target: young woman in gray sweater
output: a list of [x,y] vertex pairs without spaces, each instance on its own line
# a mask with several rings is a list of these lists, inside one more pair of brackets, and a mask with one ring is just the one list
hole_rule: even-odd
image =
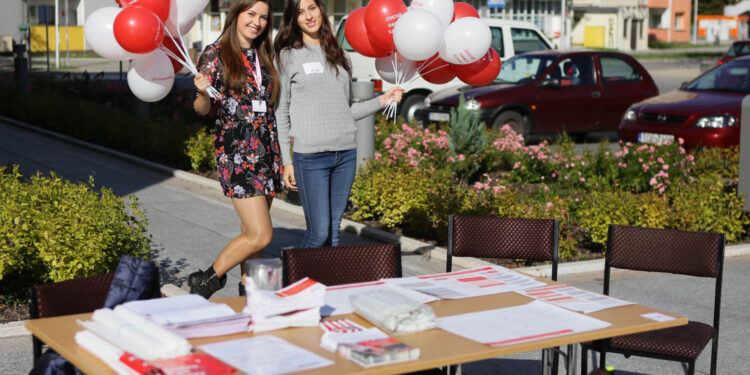
[[[276,112],[280,149],[284,166],[282,179],[289,189],[298,190],[305,215],[307,229],[301,247],[336,246],[339,240],[339,226],[346,206],[356,170],[355,121],[381,109],[391,100],[400,102],[404,89],[398,87],[392,88],[383,95],[361,103],[353,103],[351,91],[351,64],[348,56],[338,44],[325,11],[319,0],[287,0],[280,27],[275,42],[277,68],[280,74],[280,90]],[[290,153],[293,140],[294,154]]]

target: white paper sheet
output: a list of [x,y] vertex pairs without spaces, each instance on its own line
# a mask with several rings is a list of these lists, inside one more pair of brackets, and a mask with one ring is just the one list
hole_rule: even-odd
[[313,369],[332,365],[334,362],[290,343],[280,338],[270,335],[265,335],[256,337],[213,343],[198,347],[211,355],[243,372],[253,375],[265,375],[282,374]]
[[198,295],[190,294],[179,296],[128,302],[121,305],[129,310],[142,315],[147,316],[156,322],[165,325],[208,320],[236,315],[233,309],[227,305],[219,303],[213,303]]
[[507,345],[575,333],[595,330],[607,327],[612,324],[539,301],[533,301],[525,305],[511,307],[450,316],[437,319],[440,328],[462,337],[492,346]]
[[407,278],[387,279],[386,281],[393,284],[443,299],[458,299],[527,289],[547,285],[531,277],[500,266],[487,266],[461,271],[431,275],[418,276]]
[[641,315],[642,317],[656,321],[661,322],[662,322],[674,320],[677,318],[660,313],[656,312],[651,312],[653,313],[646,313]]
[[421,303],[427,303],[439,300],[436,297],[387,283],[383,281],[374,282],[342,285],[326,287],[325,305],[321,310],[321,315],[328,316],[352,313],[354,310],[350,302],[350,297],[361,293],[379,290],[394,290],[405,296]]
[[626,301],[563,284],[558,284],[523,290],[525,291],[516,291],[516,293],[572,310],[587,313],[598,311],[610,308],[634,304]]

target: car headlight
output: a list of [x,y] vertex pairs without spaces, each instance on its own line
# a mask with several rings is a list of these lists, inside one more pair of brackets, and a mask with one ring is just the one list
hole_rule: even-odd
[[426,96],[428,97],[425,97],[424,102],[423,101],[425,108],[430,107],[430,96]]
[[480,103],[476,100],[475,99],[471,99],[464,102],[464,107],[469,110],[475,111],[480,109],[481,107]]
[[696,127],[705,128],[715,128],[732,127],[737,125],[737,118],[734,116],[726,114],[728,115],[707,116],[700,118],[695,124]]
[[623,117],[623,121],[628,121],[633,122],[631,121],[636,121],[637,117],[636,111],[632,109],[628,109],[625,113]]

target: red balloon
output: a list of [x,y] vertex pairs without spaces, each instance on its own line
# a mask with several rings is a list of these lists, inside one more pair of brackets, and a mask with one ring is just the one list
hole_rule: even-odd
[[137,6],[130,6],[122,10],[115,18],[113,25],[113,31],[117,42],[127,51],[134,53],[148,53],[159,47],[163,39],[164,33],[163,25],[160,19],[149,9]]
[[[427,81],[434,84],[441,84],[446,83],[454,79],[456,75],[451,64],[438,57],[440,54],[435,54],[434,56],[426,60],[416,62],[416,66],[421,67],[419,69],[421,77]],[[424,63],[429,60],[429,65]]]
[[476,9],[471,5],[467,3],[461,2],[454,2],[454,13],[452,18],[451,23],[458,19],[466,17],[471,17],[480,18],[478,13]]
[[384,57],[388,55],[390,51],[373,40],[370,37],[365,26],[365,8],[361,7],[350,13],[345,23],[345,33],[346,39],[353,48],[362,55],[369,57]]
[[366,5],[365,16],[365,25],[369,35],[376,42],[386,48],[389,52],[395,50],[395,45],[393,39],[393,29],[400,16],[407,11],[407,8],[401,0],[373,0]]
[[[123,7],[132,6],[138,6],[146,8],[150,10],[159,17],[162,22],[165,22],[169,16],[170,8],[170,0],[120,0],[120,2]],[[128,5],[122,4],[124,3]]]
[[[164,36],[162,43],[162,45],[176,55],[182,57],[181,53],[178,49],[177,45],[178,41],[168,36]],[[183,64],[170,56],[169,59],[172,64],[174,73],[175,74],[182,70]]]
[[474,86],[481,86],[489,84],[496,79],[500,71],[501,65],[501,61],[499,56],[495,49],[490,48],[488,52],[479,60],[473,63],[465,65],[454,65],[454,69],[459,79],[467,84]]
[[116,1],[120,6],[124,8],[127,7],[136,1],[138,0],[116,0]]

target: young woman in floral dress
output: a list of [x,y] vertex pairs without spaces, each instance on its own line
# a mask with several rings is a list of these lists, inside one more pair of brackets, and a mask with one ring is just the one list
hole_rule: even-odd
[[[279,76],[273,64],[273,50],[269,34],[272,29],[272,15],[268,0],[236,0],[230,7],[222,34],[216,42],[206,47],[198,62],[199,73],[194,79],[198,94],[193,105],[197,113],[215,117],[215,152],[219,177],[225,195],[230,198],[241,221],[241,234],[230,241],[207,270],[191,273],[188,279],[191,293],[196,293],[208,298],[226,284],[226,273],[239,263],[244,269],[244,261],[267,246],[272,240],[273,230],[269,213],[272,197],[282,188],[281,181],[282,165],[274,114],[272,106],[278,94]],[[218,99],[211,98],[206,90],[210,84],[222,94]]]

